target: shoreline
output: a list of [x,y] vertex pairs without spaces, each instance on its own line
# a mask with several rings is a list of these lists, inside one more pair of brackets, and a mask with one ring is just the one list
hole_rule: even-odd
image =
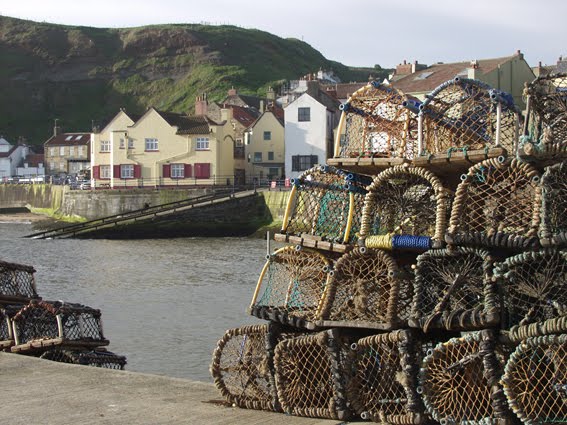
[[50,218],[44,215],[34,214],[30,212],[23,212],[19,213],[0,213],[0,222],[7,223],[36,223],[40,221],[47,220],[51,220]]

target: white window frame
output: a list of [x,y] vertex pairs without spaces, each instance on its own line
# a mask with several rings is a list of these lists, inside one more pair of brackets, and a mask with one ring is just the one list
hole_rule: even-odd
[[119,147],[120,149],[124,149],[125,147],[125,142],[124,138],[120,138],[119,141]]
[[210,149],[210,145],[209,138],[207,137],[197,137],[196,140],[196,150],[208,150]]
[[130,138],[128,138],[128,149],[133,149],[134,147],[134,139]]
[[59,156],[64,156],[65,154],[65,146],[60,146],[59,149]]
[[310,107],[298,107],[298,122],[309,122],[311,121],[310,116]]
[[120,178],[123,179],[133,179],[134,177],[134,165],[132,164],[121,164],[120,167]]
[[171,178],[180,179],[185,178],[185,164],[180,163],[182,164],[171,164],[170,167],[170,176]]
[[271,141],[271,131],[264,131],[263,134],[263,140],[267,141]]
[[110,179],[111,175],[111,172],[110,174],[111,169],[110,165],[100,165],[99,172],[99,178],[102,179]]
[[158,139],[156,138],[145,138],[145,151],[157,151],[159,150],[159,146]]
[[83,157],[84,155],[84,148],[86,147],[82,146],[78,146],[78,155],[79,157]]
[[56,155],[56,148],[54,147],[50,147],[49,150],[50,148],[49,152],[52,157]]
[[109,152],[111,151],[111,147],[110,140],[101,140],[100,143],[100,152]]

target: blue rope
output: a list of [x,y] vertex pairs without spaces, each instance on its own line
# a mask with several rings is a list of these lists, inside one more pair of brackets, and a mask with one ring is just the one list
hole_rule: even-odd
[[402,235],[394,235],[392,239],[392,249],[417,249],[426,250],[431,247],[431,238],[426,236]]

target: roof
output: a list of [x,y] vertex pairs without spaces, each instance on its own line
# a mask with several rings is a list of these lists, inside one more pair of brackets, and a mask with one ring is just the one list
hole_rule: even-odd
[[[131,119],[134,123],[141,118],[142,114],[134,114],[126,112],[126,110],[122,109],[118,112],[118,113],[111,116],[106,117],[96,122],[98,129],[98,133],[99,132],[103,130],[115,119],[120,112],[122,112]],[[92,132],[97,132],[94,128]]]
[[233,105],[225,105],[232,110],[233,118],[245,127],[249,127],[256,119],[258,115],[250,108]]
[[38,167],[40,163],[44,163],[44,155],[42,154],[28,154],[24,160],[24,163],[26,163],[31,167]]
[[6,158],[10,157],[10,155],[14,152],[17,147],[18,146],[13,146],[6,152],[0,152],[0,158]]
[[[457,63],[441,64],[436,64],[403,77],[398,80],[391,82],[392,86],[406,93],[431,92],[441,84],[454,78],[458,75],[467,75],[468,69],[472,67],[471,61],[466,61]],[[476,67],[478,75],[486,74],[492,71],[501,65],[513,59],[517,55],[505,57],[490,59],[477,60],[474,66]]]
[[67,146],[88,145],[90,142],[90,133],[60,133],[49,138],[44,144],[46,146]]
[[247,105],[247,106],[255,108],[258,110],[260,109],[260,102],[265,99],[257,96],[238,94],[233,95],[229,95],[220,103],[223,104],[230,105],[243,106]]
[[321,88],[338,99],[349,99],[351,95],[359,89],[369,84],[368,82],[356,82],[352,83],[341,83],[337,84],[325,85]]
[[169,125],[177,127],[177,134],[206,134],[210,133],[210,124],[217,125],[213,121],[204,116],[191,116],[184,114],[160,111],[156,110],[156,111]]

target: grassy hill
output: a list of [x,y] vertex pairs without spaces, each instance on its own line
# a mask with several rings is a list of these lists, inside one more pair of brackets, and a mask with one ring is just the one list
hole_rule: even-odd
[[185,24],[148,26],[124,29],[105,29],[40,23],[0,16],[0,90],[2,97],[0,104],[0,133],[14,143],[20,136],[35,144],[42,144],[50,135],[56,117],[65,131],[90,131],[92,123],[113,116],[121,106],[134,113],[143,112],[149,105],[175,112],[192,112],[196,95],[207,92],[209,99],[222,100],[230,87],[236,87],[240,93],[265,95],[266,88],[320,69],[332,69],[344,81],[366,81],[370,73],[381,79],[388,72],[379,68],[354,68],[329,60],[305,42],[295,39],[283,39],[267,32],[230,26],[212,26]]

